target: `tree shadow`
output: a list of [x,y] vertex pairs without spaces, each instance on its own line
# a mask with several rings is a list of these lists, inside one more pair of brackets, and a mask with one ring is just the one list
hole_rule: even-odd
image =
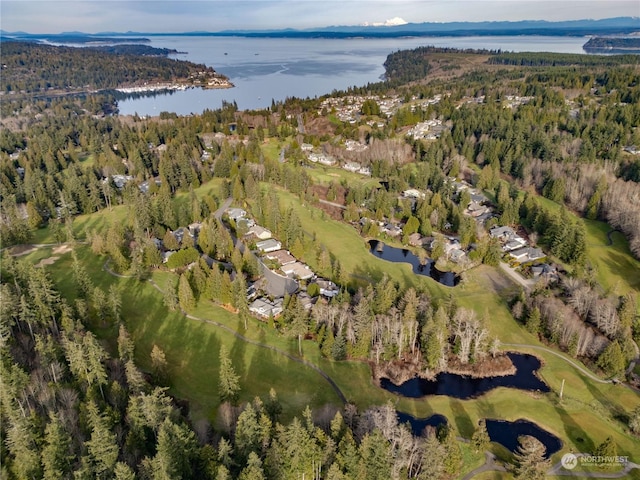
[[476,426],[466,411],[461,401],[450,397],[449,402],[451,410],[454,416],[453,420],[460,436],[467,438],[471,438],[475,430]]

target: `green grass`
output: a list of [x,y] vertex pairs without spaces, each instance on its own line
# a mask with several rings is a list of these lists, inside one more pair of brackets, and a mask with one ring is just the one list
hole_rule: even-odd
[[[242,342],[220,327],[186,318],[177,312],[170,312],[162,305],[162,295],[149,284],[130,279],[118,279],[101,270],[105,259],[94,256],[87,246],[77,246],[76,250],[96,285],[106,288],[115,283],[123,294],[123,315],[136,343],[137,362],[145,369],[150,369],[149,353],[155,343],[164,350],[170,365],[171,393],[190,402],[192,416],[213,418],[218,407],[217,378],[218,351],[221,345],[227,346],[242,380],[242,401],[250,400],[256,395],[265,396],[271,387],[275,388],[285,407],[285,419],[297,414],[308,404],[312,407],[338,403],[338,398],[318,373],[275,352]],[[579,373],[570,365],[553,355],[535,350],[530,351],[544,360],[540,375],[551,387],[552,393],[541,395],[503,388],[492,391],[477,399],[463,401],[441,396],[418,399],[401,398],[373,385],[369,364],[365,362],[335,362],[321,357],[316,344],[306,340],[303,344],[304,358],[317,365],[333,378],[349,400],[363,408],[390,400],[401,410],[419,417],[439,413],[445,415],[463,436],[470,437],[478,418],[528,419],[560,437],[564,443],[562,451],[554,456],[554,461],[569,450],[590,452],[609,435],[613,436],[620,454],[632,455],[640,449],[640,441],[627,432],[621,420],[640,403],[640,396],[623,386],[596,384]],[[304,229],[339,259],[355,285],[378,280],[385,272],[403,287],[414,286],[428,292],[433,298],[443,299],[451,295],[458,304],[474,309],[486,319],[491,333],[505,342],[540,344],[512,319],[505,300],[518,288],[503,288],[500,272],[489,267],[480,267],[467,272],[465,281],[457,288],[443,287],[430,279],[413,274],[409,265],[390,263],[371,255],[365,242],[351,226],[325,217],[319,209],[304,205],[289,193],[278,190],[283,205],[293,207],[301,220]],[[200,304],[192,314],[217,321],[258,342],[268,344],[294,355],[298,352],[295,340],[281,336],[264,323],[251,319],[246,333],[236,316],[207,302]],[[55,264],[45,267],[53,274],[60,291],[72,298],[76,289],[70,274],[71,254],[64,254]],[[77,218],[74,227],[80,229],[87,225],[99,227],[108,221],[125,217],[125,207]],[[111,324],[91,326],[114,354],[117,328]],[[588,234],[591,239],[603,241],[606,225],[594,222],[596,228]],[[196,195],[217,194],[218,181],[196,189]],[[169,272],[154,272],[153,277],[163,289],[168,278],[177,279]],[[50,248],[24,256],[30,261],[36,262],[50,255]],[[557,396],[563,378],[565,382],[564,398],[561,403]],[[612,251],[628,256],[617,248],[617,240]],[[590,240],[591,248],[605,248]]]
[[587,257],[589,261],[595,268],[598,282],[608,291],[621,295],[631,292],[640,293],[640,262],[632,257],[626,237],[621,232],[615,232],[610,235],[614,244],[610,245],[606,234],[613,229],[605,222],[594,221],[584,219],[587,232]]

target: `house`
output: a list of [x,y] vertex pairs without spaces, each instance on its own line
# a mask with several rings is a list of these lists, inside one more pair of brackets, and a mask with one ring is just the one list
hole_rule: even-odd
[[426,195],[422,192],[416,189],[408,189],[403,192],[403,196],[407,198],[424,199]]
[[202,227],[202,223],[200,222],[194,222],[188,225],[188,227],[189,231],[192,236],[197,237]]
[[240,219],[245,217],[247,213],[245,210],[238,208],[230,208],[226,210],[227,216],[232,220],[236,222]]
[[281,243],[274,239],[267,239],[256,243],[256,248],[262,252],[265,253],[273,252],[281,249],[282,247]]
[[280,266],[283,266],[295,263],[297,261],[295,257],[291,255],[288,251],[284,250],[277,250],[277,251],[266,253],[264,256],[266,259],[278,262]]
[[277,298],[272,301],[266,298],[258,298],[252,302],[249,306],[249,311],[253,313],[262,318],[276,317],[282,313],[283,309],[283,298]]
[[167,263],[168,259],[175,253],[177,253],[174,251],[167,251],[162,254],[163,262],[163,263]]
[[351,172],[357,172],[361,169],[361,165],[359,163],[355,162],[348,162],[343,166],[343,170],[344,169]]
[[172,232],[171,232],[178,242],[178,243],[182,243],[183,239],[184,239],[185,235],[187,235],[193,238],[194,238],[194,236],[189,229],[188,229],[184,227],[179,227],[179,228]]
[[417,246],[415,247],[423,246],[424,242],[424,237],[418,233],[414,233],[410,235],[409,236],[408,241],[411,246]]
[[381,229],[381,231],[387,234],[392,237],[396,237],[402,234],[402,228],[397,225],[389,223],[386,223]]
[[496,238],[502,241],[508,241],[514,238],[516,235],[515,231],[511,227],[507,226],[496,226],[491,228],[489,233],[492,238]]
[[471,217],[475,218],[479,217],[484,214],[490,212],[490,209],[486,206],[480,204],[476,202],[471,202],[467,208],[468,213]]
[[509,254],[514,260],[520,263],[525,263],[540,259],[546,257],[542,250],[537,248],[531,247],[524,247],[510,252]]
[[559,275],[556,267],[545,263],[544,264],[540,264],[532,266],[531,269],[532,274],[534,278],[541,277],[550,280],[556,281],[559,277]]
[[251,218],[242,217],[237,220],[236,225],[237,229],[242,229],[247,230],[255,226],[256,222]]
[[272,232],[264,227],[257,225],[253,225],[248,229],[247,235],[252,235],[257,238],[261,240],[266,240],[272,238]]
[[301,292],[297,294],[297,298],[300,305],[306,310],[311,310],[311,307],[312,309],[314,303],[314,299],[306,292]]
[[288,276],[298,278],[302,280],[306,280],[311,278],[314,276],[314,272],[306,265],[299,262],[295,262],[281,267],[281,271]]
[[313,151],[313,145],[308,143],[302,143],[300,146],[301,150],[307,152]]
[[459,249],[453,249],[449,254],[449,258],[452,262],[456,263],[460,263],[464,258],[466,254],[463,250]]
[[319,278],[314,281],[320,288],[320,294],[326,297],[331,298],[339,294],[340,291],[336,284],[326,279]]
[[445,255],[449,256],[456,250],[461,250],[461,245],[458,239],[454,237],[445,237],[444,249]]
[[503,251],[507,252],[516,250],[526,246],[526,240],[518,236],[516,236],[511,240],[510,240],[503,244],[502,249]]

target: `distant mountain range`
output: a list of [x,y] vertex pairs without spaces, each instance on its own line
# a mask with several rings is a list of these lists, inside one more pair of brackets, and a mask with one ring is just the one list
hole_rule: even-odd
[[244,30],[229,30],[214,32],[184,32],[180,33],[158,32],[102,32],[98,34],[87,34],[79,32],[67,32],[60,34],[31,34],[23,32],[10,32],[0,31],[1,36],[24,39],[45,39],[51,41],[65,37],[76,40],[81,37],[92,39],[99,36],[102,42],[106,37],[141,36],[177,35],[188,36],[236,36],[274,38],[350,38],[354,37],[379,38],[446,36],[529,35],[564,36],[607,35],[640,33],[640,17],[618,17],[609,19],[593,20],[589,19],[553,22],[547,21],[523,21],[509,22],[505,21],[489,22],[457,22],[437,23],[433,22],[394,24],[345,26],[332,26],[308,29]]

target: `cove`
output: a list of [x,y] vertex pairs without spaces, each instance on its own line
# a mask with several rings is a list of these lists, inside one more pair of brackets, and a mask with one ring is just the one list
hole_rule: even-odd
[[442,272],[437,269],[433,260],[427,259],[426,263],[422,265],[419,258],[409,250],[387,246],[376,240],[371,240],[368,242],[370,249],[370,253],[384,260],[396,263],[409,263],[412,267],[415,274],[427,276],[446,286],[452,287],[458,285],[461,277],[453,272]]
[[454,398],[463,399],[475,398],[491,390],[500,387],[516,388],[521,390],[546,392],[550,391],[549,387],[534,374],[541,366],[540,360],[532,355],[511,352],[507,354],[516,368],[516,373],[511,375],[480,378],[476,378],[445,372],[439,373],[434,380],[429,380],[415,377],[399,385],[395,385],[391,380],[383,377],[380,381],[380,386],[389,391],[410,398],[419,398],[429,395],[446,395]]
[[501,420],[486,419],[486,428],[491,441],[501,444],[511,452],[515,452],[519,446],[518,437],[524,435],[529,435],[539,440],[546,448],[545,458],[549,458],[553,454],[560,450],[562,446],[562,442],[558,437],[543,429],[536,424],[523,419],[512,422]]
[[447,424],[447,418],[440,414],[434,414],[429,417],[423,418],[417,418],[407,413],[396,411],[399,424],[409,423],[413,436],[421,436],[426,427],[432,427],[437,430],[440,427]]

